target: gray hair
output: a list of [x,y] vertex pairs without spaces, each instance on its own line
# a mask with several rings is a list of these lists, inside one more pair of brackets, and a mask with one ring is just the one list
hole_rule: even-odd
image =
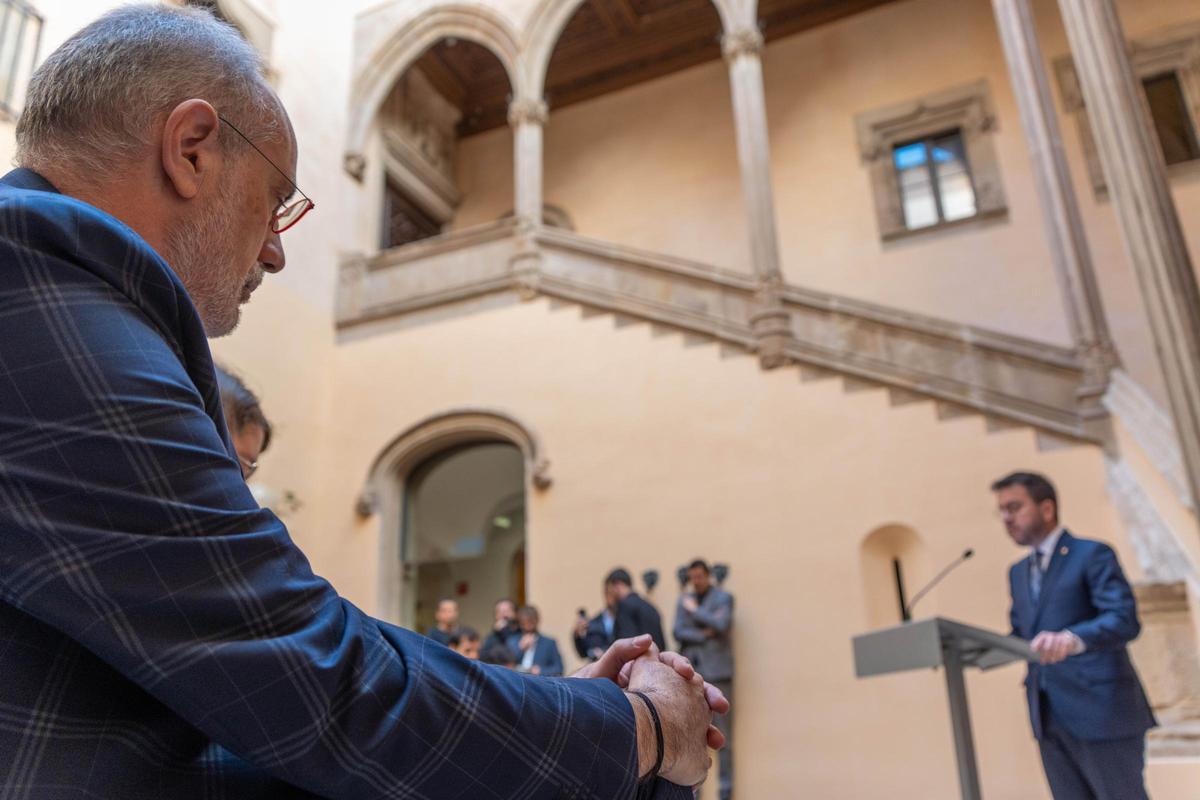
[[[89,183],[103,181],[107,172],[127,163],[150,143],[153,126],[181,102],[195,97],[206,100],[250,138],[256,140],[278,134],[282,108],[264,77],[264,64],[256,51],[234,28],[203,9],[144,4],[123,7],[107,13],[72,36],[46,59],[31,77],[24,108],[16,127],[17,163],[34,169],[51,164],[86,165],[94,175],[79,174],[76,178]],[[242,146],[237,134],[219,137],[223,145]]]

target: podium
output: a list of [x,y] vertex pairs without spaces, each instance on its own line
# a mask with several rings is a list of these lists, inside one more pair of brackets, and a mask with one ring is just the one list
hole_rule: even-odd
[[943,667],[947,688],[962,800],[982,800],[963,673],[964,668],[971,667],[987,670],[1016,661],[1037,661],[1028,641],[938,617],[908,623],[855,636],[852,640],[856,673],[858,678],[917,669]]

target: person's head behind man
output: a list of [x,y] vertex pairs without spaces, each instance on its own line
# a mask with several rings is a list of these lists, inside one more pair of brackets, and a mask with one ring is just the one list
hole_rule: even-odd
[[612,605],[626,598],[632,591],[632,579],[629,572],[623,568],[616,568],[607,575],[604,582],[606,599]]
[[999,513],[1009,535],[1016,544],[1027,547],[1035,547],[1058,526],[1058,502],[1055,488],[1045,476],[1035,473],[1018,471],[992,482],[991,489],[995,493]]
[[463,626],[454,631],[449,637],[448,646],[453,650],[471,660],[478,660],[480,656],[480,636],[476,630],[467,626]]
[[522,606],[517,613],[517,621],[521,631],[524,634],[537,634],[540,622],[540,615],[536,607],[530,606]]
[[279,217],[295,192],[296,142],[285,110],[264,77],[260,56],[234,29],[203,10],[157,5],[131,5],[111,11],[77,33],[47,58],[32,77],[16,131],[18,164],[41,174],[62,192],[106,211],[131,227],[169,264],[185,286],[210,338],[227,334],[237,325],[240,309],[267,272],[279,272],[286,261],[277,228],[294,217]]
[[711,586],[711,570],[707,562],[702,559],[695,559],[688,566],[687,570],[688,578],[694,592],[698,595],[702,595],[706,593]]
[[516,615],[516,607],[514,602],[510,599],[506,598],[502,598],[495,603],[494,610],[494,626],[498,630],[515,621]]
[[269,445],[271,437],[271,426],[261,408],[259,399],[239,377],[219,366],[215,366],[222,407],[232,442],[242,470],[243,478],[247,480],[256,472],[258,459]]
[[448,632],[456,628],[458,623],[459,610],[457,601],[451,598],[442,598],[439,601],[435,611],[435,621],[438,628],[444,631]]

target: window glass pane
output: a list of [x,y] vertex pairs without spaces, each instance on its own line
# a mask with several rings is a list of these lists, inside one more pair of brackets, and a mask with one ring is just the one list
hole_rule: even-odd
[[975,195],[966,161],[961,135],[958,131],[949,135],[937,138],[931,143],[931,147],[944,219],[950,221],[970,217],[976,213]]
[[924,141],[910,144],[897,146],[894,150],[894,161],[897,172],[906,227],[911,229],[924,227],[938,223],[937,208],[927,161],[927,151]]
[[1176,72],[1171,72],[1145,79],[1143,83],[1157,135],[1167,164],[1173,164],[1200,158],[1200,149]]

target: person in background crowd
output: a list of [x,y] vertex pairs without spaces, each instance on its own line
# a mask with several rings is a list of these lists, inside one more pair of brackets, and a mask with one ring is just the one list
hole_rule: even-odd
[[484,641],[483,646],[485,650],[495,644],[502,644],[506,645],[513,636],[519,633],[519,627],[516,620],[516,605],[511,599],[503,598],[494,603],[494,621],[492,630]]
[[1011,633],[1029,641],[1041,663],[1030,663],[1025,685],[1033,734],[1038,742],[1047,779],[1055,800],[1145,800],[1147,796],[1143,776],[1146,732],[1157,724],[1128,652],[1126,645],[1140,634],[1135,597],[1112,549],[1102,542],[1074,537],[1060,523],[1056,489],[1043,475],[1018,471],[996,481],[991,485],[1005,529],[1013,542],[1029,551],[1009,569]]
[[441,598],[438,603],[435,613],[435,626],[429,629],[426,635],[430,638],[444,645],[448,645],[451,633],[458,627],[459,615],[458,603],[452,598]]
[[249,480],[258,467],[258,459],[270,444],[272,429],[261,408],[259,399],[244,383],[239,377],[218,365],[213,365],[219,388],[222,408],[232,443],[236,452],[244,480]]
[[[674,635],[679,644],[681,653],[732,700],[734,664],[732,634],[734,600],[731,594],[714,585],[709,565],[703,559],[697,559],[689,564],[687,573],[691,590],[680,595],[675,618]],[[732,715],[725,715],[714,721],[726,738],[726,747],[719,752],[719,791],[721,800],[730,800],[733,788],[733,763],[731,739]]]
[[509,645],[519,656],[517,664],[518,669],[535,675],[550,676],[561,676],[563,672],[563,663],[556,641],[552,638],[539,633],[538,628],[540,617],[538,610],[532,606],[525,606],[517,611],[517,620],[520,627],[520,633],[510,640]]
[[611,590],[616,600],[613,631],[613,640],[632,637],[645,633],[650,635],[660,650],[666,650],[660,614],[656,608],[633,590],[631,577],[628,571],[622,568],[618,568],[611,571],[604,581],[606,597]]
[[493,641],[481,649],[480,658],[481,663],[502,666],[509,669],[515,669],[518,656],[513,651],[507,644],[497,641]]
[[576,651],[581,658],[597,660],[614,640],[615,613],[617,602],[617,596],[614,587],[606,583],[603,588],[605,607],[599,614],[589,620],[586,616],[586,609],[580,608],[574,632],[574,643]]
[[476,630],[466,625],[457,629],[450,634],[448,645],[451,649],[469,659],[476,660],[480,659],[480,636]]

